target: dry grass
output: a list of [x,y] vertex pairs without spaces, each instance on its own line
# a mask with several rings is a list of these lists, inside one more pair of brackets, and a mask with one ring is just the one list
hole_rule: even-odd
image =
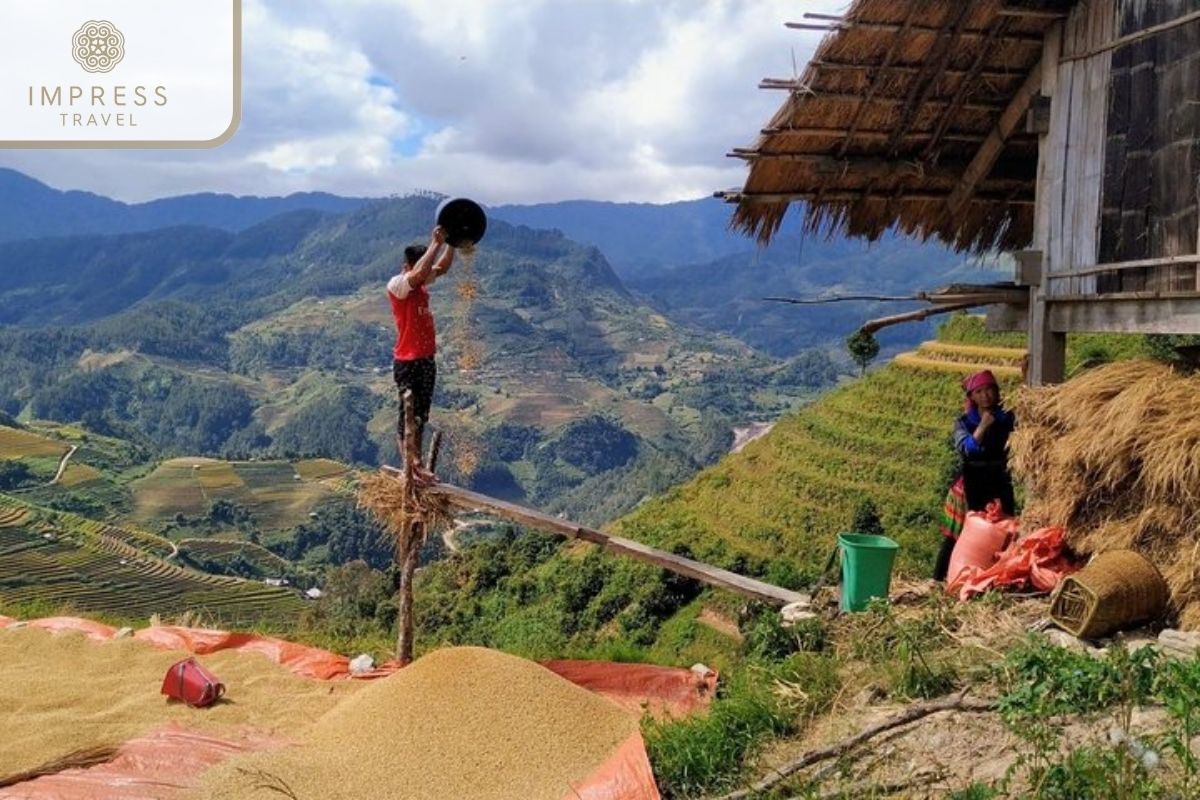
[[415,533],[422,537],[418,547],[432,533],[453,525],[454,518],[448,502],[440,496],[423,492],[420,487],[414,486],[410,492],[403,479],[380,473],[366,474],[360,479],[357,497],[358,505],[373,514],[393,538],[398,559],[410,550],[410,537]]
[[0,788],[11,786],[45,776],[58,774],[69,769],[80,769],[108,762],[118,753],[119,745],[99,745],[85,748],[65,756],[56,758],[35,768],[12,774],[0,774]]
[[1200,567],[1200,421],[1191,410],[1200,387],[1200,377],[1179,374],[1169,366],[1151,361],[1124,361],[1096,368],[1064,384],[1019,392],[1014,407],[1021,424],[1010,441],[1012,471],[1025,481],[1030,495],[1023,518],[1032,525],[1061,525],[1068,528],[1071,547],[1084,554],[1127,548],[1143,553],[1161,569],[1172,591],[1172,603],[1184,627],[1200,627],[1200,607],[1191,608],[1200,595],[1195,583]]

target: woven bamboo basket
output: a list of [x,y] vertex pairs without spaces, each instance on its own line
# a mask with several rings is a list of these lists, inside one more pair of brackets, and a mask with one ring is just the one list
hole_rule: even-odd
[[1064,578],[1052,602],[1050,616],[1055,623],[1075,636],[1085,639],[1101,638],[1115,632],[1158,619],[1165,612],[1169,598],[1169,590],[1159,570],[1141,554],[1131,550],[1117,550],[1098,554],[1083,570]]

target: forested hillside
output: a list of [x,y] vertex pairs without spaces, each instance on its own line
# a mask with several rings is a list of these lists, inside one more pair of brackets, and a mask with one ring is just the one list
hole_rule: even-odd
[[[367,465],[394,460],[395,395],[389,370],[393,329],[382,286],[396,268],[404,245],[428,236],[435,200],[412,197],[374,203],[343,217],[310,210],[286,213],[239,232],[192,227],[131,234],[29,240],[0,245],[0,364],[0,410],[20,418],[81,422],[94,432],[132,441],[159,456],[188,455],[283,458],[318,456]],[[757,354],[739,341],[683,326],[656,312],[623,285],[599,250],[578,245],[555,231],[538,231],[494,221],[478,256],[432,290],[442,350],[434,423],[450,434],[445,470],[451,479],[600,522],[690,475],[728,450],[735,426],[775,416],[837,380],[838,364],[823,352],[806,352],[787,362]],[[477,367],[459,369],[465,345],[476,349]],[[464,311],[463,284],[470,283],[472,306]]]

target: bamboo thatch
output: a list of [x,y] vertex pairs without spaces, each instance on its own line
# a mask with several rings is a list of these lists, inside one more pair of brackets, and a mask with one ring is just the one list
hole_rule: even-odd
[[938,237],[960,250],[1014,249],[1027,246],[1032,235],[1038,140],[1020,127],[1007,141],[997,161],[958,211],[951,211],[945,199],[958,187],[965,169],[1040,59],[1044,32],[1074,3],[1069,0],[854,0],[840,22],[826,23],[834,26],[753,148],[734,152],[751,163],[744,189],[722,195],[737,204],[732,225],[766,243],[776,234],[791,201],[806,201],[806,227],[876,239],[891,227],[923,238]]
[[1150,361],[1117,362],[1091,370],[1061,385],[1021,391],[1014,408],[1020,423],[1010,442],[1012,471],[1025,482],[1029,496],[1023,515],[1027,527],[1046,525],[1066,526],[1071,547],[1084,554],[1130,549],[1143,553],[1163,573],[1182,628],[1200,628],[1200,428],[1193,411],[1200,384],[1199,376],[1178,374],[1170,367]]

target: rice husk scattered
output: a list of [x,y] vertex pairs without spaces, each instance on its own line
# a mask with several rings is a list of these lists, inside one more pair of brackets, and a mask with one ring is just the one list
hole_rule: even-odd
[[1099,367],[1059,385],[1020,391],[1013,407],[1020,423],[1010,440],[1012,472],[1025,482],[1029,497],[1022,517],[1029,526],[1058,525],[1067,528],[1069,545],[1083,555],[1119,549],[1134,549],[1149,558],[1163,574],[1172,593],[1172,605],[1184,629],[1200,628],[1200,592],[1196,581],[1200,568],[1200,420],[1193,411],[1200,388],[1200,377],[1181,374],[1168,365],[1151,361],[1123,361]]
[[257,654],[220,652],[197,659],[227,685],[226,699],[206,709],[193,709],[159,694],[168,667],[188,654],[161,650],[129,638],[96,643],[77,633],[54,634],[37,628],[0,629],[0,707],[5,725],[0,737],[0,778],[31,771],[82,752],[109,748],[173,722],[212,735],[244,726],[288,739],[362,686],[354,682],[321,682],[300,678]]
[[[370,512],[393,538],[398,561],[409,551],[409,536],[416,532],[422,537],[418,547],[433,532],[450,526],[454,520],[449,502],[442,496],[423,491],[421,487],[415,485],[410,493],[407,489],[403,478],[377,473],[365,475],[360,479],[357,494],[357,502],[360,507]],[[420,523],[418,527],[408,523]]]
[[460,265],[457,271],[458,275],[457,296],[454,306],[455,325],[454,330],[454,342],[458,355],[457,362],[460,369],[466,371],[477,369],[482,364],[482,351],[474,331],[471,314],[475,300],[480,293],[480,283],[475,279],[474,266],[477,247],[473,244],[458,247]]
[[195,796],[198,800],[248,800],[265,796],[253,788],[265,774],[292,788],[300,800],[357,800],[383,796],[393,800],[512,800],[557,800],[570,795],[571,784],[592,774],[637,728],[637,720],[611,703],[560,678],[537,664],[487,649],[463,647],[434,651],[392,676],[379,680],[320,719],[296,748],[239,757],[206,773]]
[[453,435],[451,443],[451,449],[452,461],[461,481],[468,481],[475,474],[482,460],[483,445],[477,436],[464,427]]

